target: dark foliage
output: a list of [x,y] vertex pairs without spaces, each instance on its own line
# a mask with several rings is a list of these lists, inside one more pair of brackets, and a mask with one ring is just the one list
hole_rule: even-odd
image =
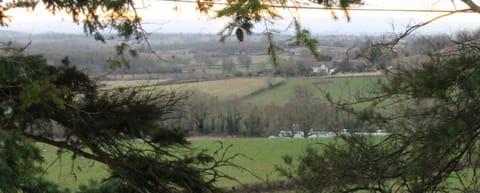
[[[103,183],[110,183],[112,179],[119,180],[131,191],[140,192],[175,192],[179,190],[187,192],[215,192],[220,191],[213,184],[221,174],[216,169],[217,165],[227,161],[217,160],[203,152],[197,153],[187,147],[188,143],[181,132],[163,127],[162,122],[171,118],[170,114],[176,110],[176,104],[185,97],[176,93],[142,91],[138,89],[123,89],[104,92],[98,92],[96,83],[75,69],[67,66],[57,68],[46,64],[45,60],[39,56],[14,55],[0,57],[1,76],[0,99],[0,131],[9,135],[19,135],[35,141],[49,144],[70,151],[76,156],[81,156],[108,165],[113,177]],[[35,169],[34,162],[42,159],[34,146],[28,145],[30,140],[16,140],[18,147],[30,149],[26,156],[15,157],[15,162],[30,160],[31,164],[20,167],[24,169]],[[5,182],[0,184],[19,189],[14,183]],[[12,169],[11,174],[17,175]]]
[[[354,135],[343,135],[334,143],[308,149],[305,155],[301,158],[300,165],[291,176],[300,188],[306,192],[470,192],[478,192],[479,187],[477,170],[479,166],[480,107],[479,109],[480,89],[479,84],[480,54],[477,40],[466,43],[462,43],[434,55],[421,64],[404,67],[400,66],[389,72],[388,82],[380,85],[374,97],[363,98],[360,100],[367,108],[362,109],[354,108],[349,104],[334,102],[339,108],[354,113],[363,123],[363,127],[371,129],[389,129],[394,132],[389,136],[382,138]],[[283,169],[285,175],[290,174]]]

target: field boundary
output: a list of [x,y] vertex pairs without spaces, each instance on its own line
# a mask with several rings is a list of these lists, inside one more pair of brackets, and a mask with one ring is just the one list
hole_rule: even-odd
[[341,73],[332,75],[324,76],[327,78],[332,78],[343,77],[341,78],[348,77],[370,77],[385,76],[385,74],[381,71],[376,71],[374,72],[370,72],[352,73]]
[[266,87],[260,88],[248,94],[241,97],[241,99],[246,99],[246,98],[254,96],[259,94],[267,90],[270,90],[280,86],[286,83],[286,79],[282,79],[282,80],[276,83],[269,85]]

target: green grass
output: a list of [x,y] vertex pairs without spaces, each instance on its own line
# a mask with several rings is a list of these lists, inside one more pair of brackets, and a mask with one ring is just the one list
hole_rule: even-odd
[[[254,173],[254,175],[236,168],[228,167],[221,168],[221,171],[235,178],[242,183],[257,182],[263,180],[277,180],[282,179],[274,169],[275,165],[283,165],[281,157],[287,154],[297,158],[302,154],[308,144],[312,144],[321,140],[324,142],[331,139],[277,139],[255,138],[238,138],[236,139],[224,139],[192,140],[192,146],[201,149],[207,149],[211,151],[217,149],[220,145],[219,140],[226,146],[233,145],[228,151],[230,155],[237,153],[244,155],[236,158],[233,162],[241,166]],[[48,168],[47,179],[60,184],[61,188],[68,188],[74,190],[81,184],[87,184],[90,179],[100,180],[108,175],[106,166],[78,157],[72,165],[71,154],[65,154],[62,158],[57,160],[57,149],[51,146],[45,145],[39,145],[40,148],[44,150],[44,156],[46,161],[43,167]],[[225,179],[221,179],[218,184],[221,187],[238,185],[237,182]]]
[[322,77],[299,77],[287,78],[286,82],[274,89],[268,90],[253,96],[247,98],[246,101],[255,104],[266,104],[270,103],[279,104],[284,104],[290,100],[294,96],[295,88],[299,86],[304,86],[313,92],[314,96],[323,99],[326,93],[329,93],[333,99],[340,100],[351,100],[356,95],[368,94],[374,86],[376,81],[383,80],[383,77],[334,77],[336,78],[328,77]]
[[106,166],[81,157],[76,158],[73,162],[72,153],[64,153],[59,157],[57,153],[58,149],[52,146],[43,144],[38,144],[39,148],[43,151],[43,155],[46,161],[41,165],[48,170],[46,176],[47,179],[60,185],[60,188],[68,188],[72,190],[76,190],[80,184],[87,184],[91,180],[100,180],[108,176],[108,172]]
[[[241,156],[234,160],[234,163],[244,167],[248,170],[254,173],[254,175],[236,168],[226,167],[221,169],[221,171],[236,178],[239,182],[246,183],[270,180],[279,180],[281,178],[275,170],[275,165],[284,165],[281,158],[284,155],[290,155],[296,158],[298,158],[309,144],[313,143],[320,139],[277,139],[253,138],[239,138],[237,139],[224,139],[220,141],[226,146],[233,145],[229,151],[231,154],[238,153],[245,155],[245,157]],[[212,140],[199,140],[193,141],[193,145],[198,148],[215,149],[219,147],[218,141]],[[236,182],[224,179],[219,182],[219,186],[229,186],[236,185]],[[329,139],[321,139],[324,141]]]
[[[285,79],[281,78],[261,77],[239,78],[220,80],[189,83],[150,87],[149,89],[174,90],[188,90],[192,89],[221,98],[239,98],[248,96],[246,101],[255,104],[266,104],[270,103],[279,104],[283,104],[287,102],[294,96],[295,88],[299,86],[304,86],[311,90],[316,97],[323,98],[327,92],[336,100],[351,100],[356,95],[369,93],[372,89],[377,81],[385,79],[379,76],[355,77],[333,77],[315,76],[313,77],[293,77]],[[116,87],[120,85],[135,86],[145,85],[158,83],[160,80],[153,80],[151,81],[105,81],[107,88]],[[269,83],[276,84],[285,83],[272,89],[267,89],[256,95],[250,96],[253,93],[263,89],[268,88]]]
[[[281,157],[284,155],[290,155],[297,161],[308,145],[314,145],[319,142],[324,143],[332,142],[333,138],[303,139],[292,139],[288,138],[280,139],[252,138],[238,138],[236,139],[213,139],[191,140],[193,147],[200,149],[208,149],[211,153],[220,146],[221,141],[225,147],[232,145],[227,155],[238,153],[246,156],[244,157],[240,156],[233,160],[233,163],[240,165],[252,173],[246,172],[240,169],[231,167],[226,167],[220,168],[221,171],[235,178],[241,183],[259,182],[268,180],[272,181],[284,179],[275,170],[275,165],[284,166]],[[47,179],[59,184],[61,188],[68,188],[72,190],[76,190],[80,184],[87,184],[90,179],[101,180],[108,175],[106,167],[100,164],[95,164],[90,161],[78,157],[72,165],[71,154],[65,154],[62,158],[57,160],[57,149],[51,146],[45,145],[39,145],[40,148],[44,150],[44,154],[46,161],[43,167],[48,168]],[[221,179],[217,185],[223,187],[228,187],[238,185],[238,182],[225,179]],[[459,187],[460,183],[457,179],[450,179],[446,182],[453,187]],[[468,171],[468,177],[471,177],[472,173]],[[465,177],[466,180],[470,178]]]

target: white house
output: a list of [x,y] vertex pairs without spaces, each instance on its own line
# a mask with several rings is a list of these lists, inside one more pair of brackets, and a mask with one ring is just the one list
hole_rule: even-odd
[[325,74],[329,74],[329,68],[324,64],[323,64],[319,67],[312,67],[313,74],[314,73]]

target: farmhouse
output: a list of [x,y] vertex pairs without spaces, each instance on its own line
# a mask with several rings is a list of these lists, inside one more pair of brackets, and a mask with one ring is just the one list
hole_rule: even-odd
[[329,67],[327,65],[323,64],[319,67],[312,67],[312,71],[313,73],[322,74],[329,74]]

